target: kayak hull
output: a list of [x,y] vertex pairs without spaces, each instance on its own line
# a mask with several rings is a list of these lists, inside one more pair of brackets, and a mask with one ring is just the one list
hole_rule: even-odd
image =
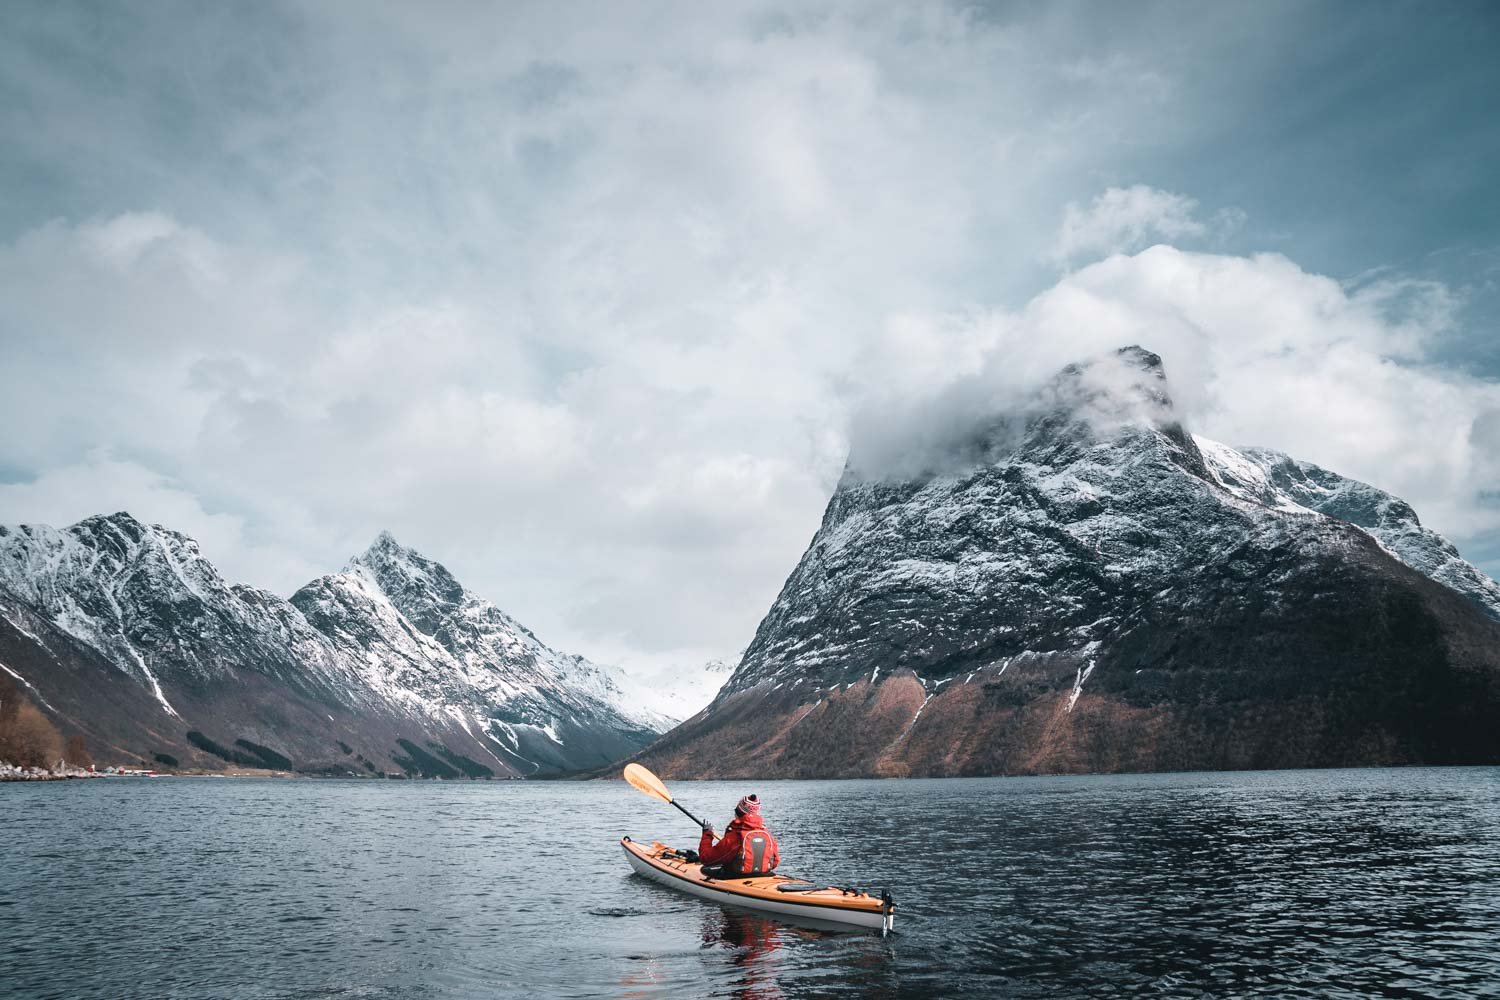
[[[648,846],[623,838],[621,843],[630,864],[636,873],[670,888],[711,901],[799,921],[846,928],[863,928],[889,932],[894,926],[894,904],[889,899],[830,887],[813,889],[811,884],[799,879],[778,875],[749,879],[714,879],[703,876],[700,864],[688,862],[660,843]],[[781,885],[805,887],[812,891],[781,892]]]

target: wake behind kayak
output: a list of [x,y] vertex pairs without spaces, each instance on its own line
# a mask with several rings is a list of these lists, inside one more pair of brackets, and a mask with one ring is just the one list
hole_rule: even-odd
[[819,886],[804,880],[776,874],[757,877],[712,878],[703,874],[702,865],[688,860],[685,855],[656,841],[647,847],[624,836],[620,842],[632,867],[637,873],[670,888],[706,899],[785,918],[839,926],[878,929],[884,934],[893,929],[895,907],[889,893],[878,896],[856,890],[829,886]]

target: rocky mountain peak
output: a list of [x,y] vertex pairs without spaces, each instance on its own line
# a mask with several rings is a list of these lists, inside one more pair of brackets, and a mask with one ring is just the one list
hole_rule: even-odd
[[145,524],[126,511],[120,511],[113,514],[90,516],[67,528],[65,532],[85,545],[98,551],[103,555],[112,555],[118,558],[127,558],[143,546],[159,545],[168,540],[164,536],[171,535],[163,529]]
[[957,433],[920,455],[903,456],[883,469],[872,469],[852,454],[841,481],[825,512],[822,528],[825,532],[854,515],[908,503],[934,489],[959,488],[975,479],[993,478],[1009,467],[1011,479],[1024,470],[1028,474],[1046,469],[1076,469],[1084,479],[1113,476],[1111,470],[1123,463],[1175,468],[1201,480],[1210,479],[1204,457],[1175,410],[1165,365],[1159,355],[1139,345],[1132,345],[1066,366],[1026,396],[1001,402],[996,411],[974,419]]
[[373,568],[379,566],[408,565],[427,561],[421,554],[402,545],[389,530],[382,530],[365,550],[351,560],[351,564]]
[[106,575],[118,602],[136,590],[156,590],[159,596],[192,601],[203,601],[205,589],[217,592],[227,589],[215,569],[202,555],[195,540],[176,532],[142,522],[126,511],[92,516],[61,530],[45,525],[17,525],[0,531],[0,578],[7,577],[17,593],[39,595],[46,587],[59,585],[81,576]]
[[1158,378],[1165,380],[1165,372],[1161,356],[1139,345],[1128,345],[1118,349],[1115,353],[1116,357],[1123,363],[1130,365],[1144,372],[1153,374]]
[[960,477],[1005,464],[1024,452],[1055,466],[1076,460],[1100,445],[1115,445],[1132,436],[1141,447],[1169,452],[1170,460],[1197,475],[1205,475],[1202,459],[1176,414],[1162,357],[1136,344],[1067,365],[1044,382],[1026,390],[997,396],[972,389],[934,402],[933,410],[914,419],[911,426],[894,430],[876,421],[873,433],[855,436],[838,491],[826,513],[824,527],[871,499],[890,500],[942,478]]
[[400,612],[426,634],[432,635],[452,611],[461,605],[465,597],[465,589],[444,566],[399,543],[389,531],[382,531],[368,549],[350,562],[349,571],[366,573]]
[[1163,431],[1190,453],[1194,449],[1177,416],[1165,367],[1159,355],[1133,344],[1108,354],[1067,366],[1035,395],[1034,399],[1018,407],[1032,431],[1085,442],[1111,438],[1131,428]]
[[1147,397],[1155,404],[1171,407],[1166,368],[1159,355],[1139,345],[1128,345],[1107,353],[1067,365],[1051,381],[1054,390],[1097,396],[1113,396],[1118,404],[1132,397]]
[[148,530],[147,526],[127,511],[118,511],[112,514],[95,515],[85,518],[74,525],[75,529],[94,533],[103,532],[116,532],[133,541],[139,542]]

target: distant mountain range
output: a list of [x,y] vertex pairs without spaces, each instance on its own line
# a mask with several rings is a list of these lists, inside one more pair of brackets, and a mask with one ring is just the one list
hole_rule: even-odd
[[850,464],[810,545],[763,621],[735,672],[709,707],[653,744],[639,758],[672,777],[815,777],[1134,771],[1500,761],[1500,590],[1397,497],[1271,450],[1229,447],[1189,434],[1175,411],[1160,357],[1134,346],[1065,371],[1012,412],[997,414],[915,472],[895,475]]
[[595,767],[635,752],[674,723],[631,696],[619,671],[557,652],[492,604],[468,592],[446,569],[383,534],[341,572],[314,580],[287,600],[260,589],[226,583],[188,536],[119,513],[92,517],[63,530],[38,525],[0,526],[0,668],[17,678],[66,733],[82,733],[100,760],[175,761],[185,767],[257,766],[329,773],[401,773],[430,776],[524,777]]

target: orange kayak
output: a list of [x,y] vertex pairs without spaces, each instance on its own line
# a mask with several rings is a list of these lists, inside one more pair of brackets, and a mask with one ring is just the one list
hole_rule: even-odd
[[620,842],[632,867],[639,874],[677,890],[718,902],[796,919],[890,931],[894,924],[894,903],[888,893],[878,896],[856,890],[829,886],[818,886],[805,880],[777,874],[751,878],[715,879],[704,875],[700,864],[688,861],[682,854],[658,842],[647,847],[624,836]]

